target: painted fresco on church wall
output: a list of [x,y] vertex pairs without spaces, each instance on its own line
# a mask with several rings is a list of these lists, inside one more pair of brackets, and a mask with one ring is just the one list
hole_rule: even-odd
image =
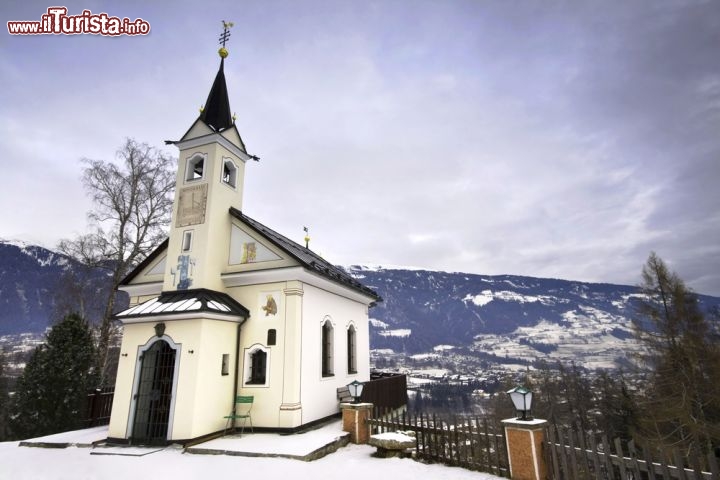
[[280,299],[280,292],[264,292],[259,295],[258,302],[261,312],[260,317],[264,319],[273,319],[277,317],[279,311]]
[[242,255],[240,263],[251,263],[256,261],[257,257],[257,248],[255,242],[248,242],[242,244]]
[[178,260],[177,269],[171,269],[171,274],[178,290],[187,290],[192,284],[192,270],[195,265],[195,260],[188,255],[179,255]]
[[240,264],[248,264],[265,262],[279,260],[283,259],[237,226],[233,225],[231,233],[231,237],[229,257],[229,265]]

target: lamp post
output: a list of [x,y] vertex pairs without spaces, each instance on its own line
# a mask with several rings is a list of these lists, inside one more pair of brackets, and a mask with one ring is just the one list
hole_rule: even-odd
[[547,467],[543,454],[544,430],[548,422],[541,419],[535,419],[530,415],[533,392],[521,385],[506,392],[510,397],[517,412],[517,418],[501,420],[505,427],[505,431],[511,479],[516,480],[535,480],[547,478]]
[[355,380],[347,385],[349,394],[354,400],[349,403],[341,403],[343,431],[350,432],[350,442],[358,444],[363,444],[367,443],[371,433],[368,421],[371,416],[373,407],[373,403],[361,403],[360,400],[364,386],[361,382]]
[[362,392],[364,388],[364,384],[355,380],[347,385],[350,395],[353,399],[353,403],[357,404],[360,403],[360,399]]
[[531,409],[533,392],[523,386],[519,386],[507,391],[513,403],[518,414],[517,420],[526,421],[534,420],[533,419],[530,413]]

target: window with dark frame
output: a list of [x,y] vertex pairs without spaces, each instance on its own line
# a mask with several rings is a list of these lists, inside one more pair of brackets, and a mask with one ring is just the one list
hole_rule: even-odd
[[267,352],[259,349],[250,354],[250,377],[246,383],[247,384],[261,385],[266,383]]
[[276,329],[270,329],[268,330],[267,339],[267,345],[269,346],[276,345]]
[[225,376],[229,374],[229,354],[223,354],[222,357],[221,371],[221,375]]
[[352,324],[347,331],[347,350],[348,354],[347,361],[347,367],[348,373],[353,374],[357,373],[356,354],[356,332],[355,328]]
[[328,319],[322,326],[322,377],[334,376],[333,367],[333,328],[331,323]]

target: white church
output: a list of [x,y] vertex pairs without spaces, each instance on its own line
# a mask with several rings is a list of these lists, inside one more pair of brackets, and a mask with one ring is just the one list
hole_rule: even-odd
[[369,341],[368,308],[380,298],[375,293],[312,251],[245,215],[242,208],[245,163],[256,158],[248,154],[231,114],[223,68],[227,50],[220,49],[220,67],[201,114],[179,141],[172,142],[179,150],[177,180],[169,238],[125,278],[120,289],[130,294],[130,308],[116,315],[124,327],[108,440],[123,443],[146,444],[188,441],[222,433],[237,396],[253,396],[252,423],[254,427],[291,432],[338,414],[337,389],[355,381],[369,380]]

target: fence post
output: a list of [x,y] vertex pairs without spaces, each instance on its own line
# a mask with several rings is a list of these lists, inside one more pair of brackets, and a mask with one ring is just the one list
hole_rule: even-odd
[[505,430],[511,477],[514,480],[545,480],[547,476],[547,470],[545,462],[545,457],[542,453],[544,438],[544,431],[547,421],[539,419],[524,421],[513,418],[502,420]]
[[88,392],[86,404],[86,410],[85,427],[94,427],[97,415],[96,410],[96,403],[100,394],[101,390],[99,389],[95,389]]
[[366,444],[370,436],[370,425],[366,422],[371,416],[373,405],[372,403],[341,403],[343,431],[350,432],[350,441],[357,444]]

